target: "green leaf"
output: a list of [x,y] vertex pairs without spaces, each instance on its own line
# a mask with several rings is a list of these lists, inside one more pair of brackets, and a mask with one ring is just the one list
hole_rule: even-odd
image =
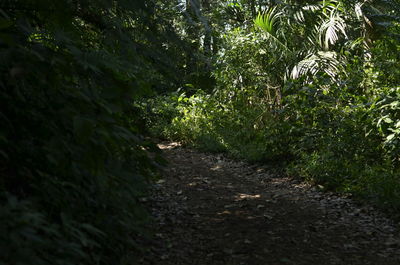
[[390,135],[386,137],[386,141],[389,142],[393,140],[394,139],[396,135],[394,134],[390,134]]
[[86,141],[92,136],[95,126],[95,122],[92,120],[86,118],[78,117],[80,116],[76,117],[75,117],[73,122],[74,132],[75,136],[81,141]]
[[387,117],[382,120],[386,123],[393,123],[393,120],[391,118]]
[[3,19],[5,18],[0,18],[0,30],[2,30],[10,27],[14,24],[11,20]]
[[271,8],[264,14],[259,13],[254,21],[254,24],[266,32],[274,36],[277,30],[277,25],[278,19],[281,14],[282,13],[276,12],[276,8]]

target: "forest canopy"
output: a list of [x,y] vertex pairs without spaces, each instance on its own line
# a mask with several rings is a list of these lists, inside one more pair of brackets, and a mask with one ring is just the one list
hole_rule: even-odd
[[277,164],[289,175],[303,178],[331,190],[353,194],[396,214],[400,209],[400,69],[399,64],[400,6],[397,0],[348,1],[240,0],[225,1],[213,0],[133,0],[2,0],[0,4],[0,144],[0,264],[125,264],[134,262],[141,249],[140,240],[147,235],[148,217],[140,201],[163,162],[153,139],[177,140],[208,151],[225,152],[231,156],[255,162]]

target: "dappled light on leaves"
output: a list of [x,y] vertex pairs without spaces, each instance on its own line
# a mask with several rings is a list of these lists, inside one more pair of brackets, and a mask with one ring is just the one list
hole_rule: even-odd
[[[263,3],[255,1],[242,1],[220,6],[215,1],[214,8],[220,8],[222,16],[213,20],[216,25],[221,22],[219,45],[211,73],[216,82],[211,91],[208,86],[190,86],[192,90],[183,89],[145,101],[144,106],[153,110],[145,113],[150,132],[155,136],[178,141],[208,152],[224,152],[234,157],[253,162],[275,164],[289,175],[303,178],[328,190],[352,194],[360,199],[365,199],[396,216],[400,208],[400,197],[397,191],[400,187],[399,140],[398,104],[399,98],[399,32],[398,21],[400,11],[394,1],[354,2],[332,0],[315,3],[303,3],[286,1]],[[216,171],[223,170],[218,163],[212,167]]]

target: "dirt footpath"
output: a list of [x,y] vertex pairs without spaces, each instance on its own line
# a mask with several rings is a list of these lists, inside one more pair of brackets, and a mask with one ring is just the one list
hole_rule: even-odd
[[156,233],[155,238],[150,244],[148,255],[142,260],[140,264],[182,265],[310,265],[400,265],[400,239],[395,223],[384,217],[372,207],[358,205],[349,198],[341,197],[332,193],[323,193],[300,181],[272,174],[266,167],[253,165],[228,159],[221,155],[206,154],[190,149],[180,147],[177,143],[159,144],[170,164],[163,173],[165,177],[154,186],[153,194],[146,202],[155,220]]

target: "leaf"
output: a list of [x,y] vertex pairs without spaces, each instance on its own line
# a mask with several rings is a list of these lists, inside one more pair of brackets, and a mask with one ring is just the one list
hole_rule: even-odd
[[291,78],[295,79],[307,74],[314,76],[319,72],[323,72],[327,74],[332,78],[336,79],[335,78],[339,71],[342,67],[343,62],[340,62],[339,59],[340,58],[337,53],[329,51],[318,51],[320,52],[310,54],[304,59],[302,60],[294,66],[291,72]]
[[90,119],[84,118],[78,116],[74,118],[73,123],[74,133],[77,138],[82,141],[87,141],[92,135],[94,131],[95,126],[95,122],[94,121]]
[[5,29],[10,27],[14,24],[11,20],[3,19],[5,18],[0,18],[0,30]]
[[261,29],[266,33],[268,38],[271,43],[277,47],[281,48],[288,52],[290,52],[290,50],[287,45],[286,43],[282,42],[282,40],[278,38],[277,34],[278,28],[278,19],[282,16],[282,12],[276,12],[276,8],[274,7],[275,8],[270,8],[267,12],[263,14],[259,13],[257,17],[253,21],[255,25]]
[[254,24],[266,32],[272,35],[275,35],[277,23],[277,19],[279,18],[280,13],[276,12],[276,8],[274,7],[275,8],[271,8],[264,14],[259,13],[254,21]]
[[345,20],[341,17],[342,13],[338,11],[338,7],[334,7],[334,8],[330,13],[328,19],[323,19],[322,23],[318,30],[319,31],[318,36],[319,34],[319,42],[321,46],[324,50],[328,50],[330,46],[335,44],[339,40],[340,34],[347,38],[346,29],[346,24]]
[[90,224],[86,223],[82,223],[84,224],[79,225],[87,231],[91,233],[92,234],[99,236],[105,237],[107,235],[104,232]]
[[386,123],[393,123],[393,120],[391,118],[387,117],[386,117],[382,120]]
[[386,142],[388,142],[392,141],[395,137],[397,135],[393,134],[391,134],[386,137]]

